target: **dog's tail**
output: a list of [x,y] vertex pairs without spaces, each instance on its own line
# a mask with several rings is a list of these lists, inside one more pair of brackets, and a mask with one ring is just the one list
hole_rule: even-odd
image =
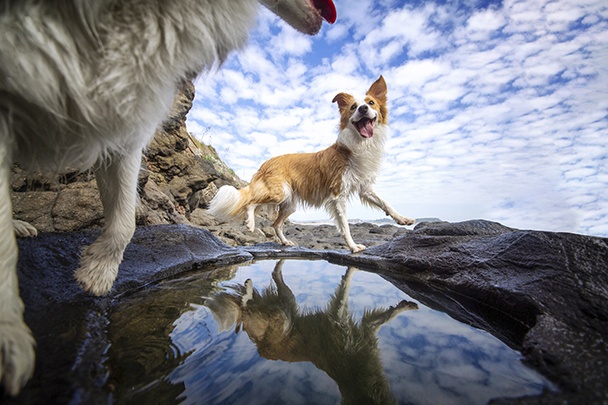
[[218,191],[209,204],[208,213],[222,220],[227,221],[241,216],[245,214],[245,209],[248,203],[249,185],[239,190],[232,186],[228,185],[223,185]]

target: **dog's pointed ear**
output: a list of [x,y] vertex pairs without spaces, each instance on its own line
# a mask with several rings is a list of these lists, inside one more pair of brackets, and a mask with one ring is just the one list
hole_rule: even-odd
[[341,109],[347,105],[350,96],[348,94],[344,93],[339,93],[333,98],[332,103],[333,103],[337,102],[340,109]]
[[371,85],[371,86],[367,92],[367,94],[373,97],[377,100],[385,103],[387,98],[387,88],[386,83],[382,75]]

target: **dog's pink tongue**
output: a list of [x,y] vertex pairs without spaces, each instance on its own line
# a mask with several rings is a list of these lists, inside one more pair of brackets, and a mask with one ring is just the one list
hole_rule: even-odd
[[360,135],[366,138],[371,138],[374,134],[373,121],[369,119],[365,119],[365,120],[364,124],[358,127],[358,128]]
[[335,6],[332,0],[313,0],[315,7],[319,10],[320,14],[328,23],[333,24],[336,20],[337,14]]

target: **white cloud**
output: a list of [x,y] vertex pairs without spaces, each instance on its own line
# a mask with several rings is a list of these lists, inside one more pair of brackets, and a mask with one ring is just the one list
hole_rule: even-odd
[[[608,100],[605,96],[608,81],[608,4],[603,0],[505,0],[500,7],[469,9],[466,2],[459,6],[427,2],[418,6],[397,1],[380,3],[366,0],[354,7],[338,4],[338,21],[334,27],[325,26],[319,37],[309,38],[296,33],[269,13],[263,12],[249,47],[231,57],[216,75],[198,80],[196,101],[188,121],[192,131],[207,134],[229,165],[247,181],[264,160],[275,154],[318,150],[329,145],[337,136],[338,110],[331,100],[338,91],[362,93],[380,73],[388,80],[393,138],[388,142],[386,161],[376,188],[399,210],[410,216],[440,217],[449,221],[483,217],[517,227],[571,231],[608,235],[608,154],[604,143],[608,132]],[[353,203],[351,218],[372,219],[383,214]],[[323,215],[315,211],[293,215],[299,219]]]

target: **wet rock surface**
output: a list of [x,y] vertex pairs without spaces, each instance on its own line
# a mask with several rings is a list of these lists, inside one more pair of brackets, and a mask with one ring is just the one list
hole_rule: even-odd
[[[559,388],[559,392],[547,392],[541,397],[497,399],[496,403],[605,403],[608,399],[608,294],[608,239],[569,234],[518,230],[481,220],[458,223],[423,223],[412,231],[398,227],[370,225],[352,226],[355,240],[370,244],[368,250],[354,256],[345,250],[340,237],[324,226],[299,229],[294,225],[292,238],[302,246],[287,248],[272,242],[236,247],[227,246],[207,230],[186,225],[164,225],[139,227],[125,254],[114,289],[107,297],[96,298],[82,292],[73,279],[81,249],[93,241],[100,231],[90,230],[60,234],[44,233],[37,238],[19,240],[19,271],[21,295],[26,305],[25,319],[38,342],[35,376],[17,399],[1,398],[1,403],[108,403],[112,397],[104,362],[110,343],[107,334],[108,312],[116,298],[162,279],[259,258],[319,258],[377,272],[414,298],[433,308],[445,311],[453,317],[490,332],[524,354],[524,361],[552,380]],[[314,249],[314,236],[331,246]]]

